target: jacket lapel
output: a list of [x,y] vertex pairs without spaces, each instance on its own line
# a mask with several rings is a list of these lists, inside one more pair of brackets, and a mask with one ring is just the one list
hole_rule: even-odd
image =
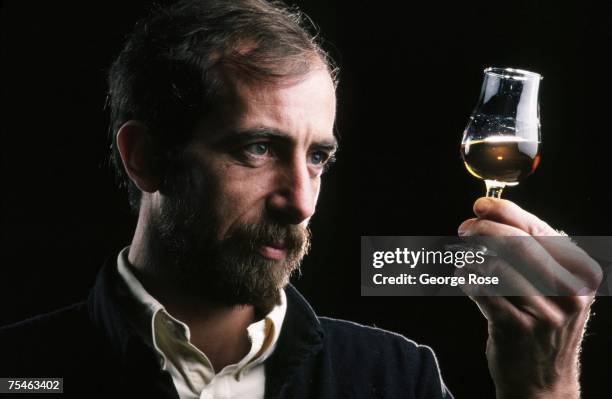
[[285,289],[287,297],[287,311],[276,347],[273,354],[265,363],[266,380],[265,398],[276,398],[282,395],[283,389],[289,385],[293,376],[304,361],[319,352],[323,346],[323,330],[312,308],[290,283]]
[[88,312],[93,323],[102,334],[102,338],[108,345],[109,352],[107,356],[110,366],[114,369],[111,373],[118,379],[112,383],[119,385],[121,389],[132,394],[126,396],[180,399],[169,373],[161,369],[154,349],[147,345],[134,329],[124,309],[130,306],[130,298],[127,287],[119,277],[115,262],[108,261],[98,275],[95,285],[87,301]]

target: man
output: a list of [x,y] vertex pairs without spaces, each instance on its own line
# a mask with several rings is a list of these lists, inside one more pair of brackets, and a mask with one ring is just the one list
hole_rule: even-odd
[[[113,160],[139,218],[131,245],[104,267],[89,298],[83,303],[0,330],[1,376],[64,377],[64,395],[79,397],[230,398],[340,398],[450,398],[431,350],[393,333],[317,316],[288,280],[309,248],[308,222],[315,210],[322,175],[338,147],[333,132],[336,103],[333,64],[300,24],[300,17],[279,5],[257,0],[232,1],[185,1],[158,11],[138,25],[112,67],[109,75]],[[576,358],[591,297],[543,298],[474,297],[490,324],[488,360],[499,398],[572,398],[578,395]],[[476,202],[477,219],[468,220],[459,228],[462,235],[557,234],[543,222],[507,201],[484,199]]]

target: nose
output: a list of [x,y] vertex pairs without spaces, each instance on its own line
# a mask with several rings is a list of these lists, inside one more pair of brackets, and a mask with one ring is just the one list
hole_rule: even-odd
[[267,200],[267,205],[268,211],[274,219],[281,223],[292,224],[299,224],[308,219],[312,216],[315,210],[319,187],[317,178],[311,176],[307,164],[305,160],[291,162],[291,164],[279,167],[279,171],[274,189],[269,196]]

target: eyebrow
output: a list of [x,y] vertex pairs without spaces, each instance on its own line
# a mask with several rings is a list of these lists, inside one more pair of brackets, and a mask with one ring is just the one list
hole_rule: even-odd
[[[235,130],[227,134],[219,140],[218,144],[231,146],[238,145],[243,141],[257,139],[271,139],[288,145],[294,143],[295,139],[288,133],[275,128],[263,126],[257,126],[257,127]],[[338,141],[334,136],[333,138],[314,141],[311,146],[322,150],[326,150],[332,153],[336,152],[338,148]]]

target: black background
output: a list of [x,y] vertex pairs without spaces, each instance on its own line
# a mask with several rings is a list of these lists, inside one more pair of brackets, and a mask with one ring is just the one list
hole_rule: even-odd
[[[576,235],[612,235],[610,177],[612,168],[609,121],[612,99],[608,55],[612,49],[612,16],[600,5],[525,0],[509,2],[361,2],[303,1],[298,3],[319,26],[341,68],[337,127],[342,139],[339,160],[327,176],[313,223],[313,250],[303,265],[301,277],[293,280],[319,313],[393,330],[435,349],[447,384],[458,398],[493,397],[494,391],[485,360],[486,322],[468,298],[361,298],[359,291],[359,236],[364,235],[454,235],[459,224],[471,215],[472,202],[484,192],[484,185],[466,173],[459,156],[460,136],[478,95],[485,66],[514,66],[543,74],[540,99],[544,159],[534,175],[504,195],[556,227]],[[0,325],[78,301],[86,295],[101,264],[130,242],[134,222],[123,193],[116,189],[108,162],[107,113],[104,109],[107,68],[136,20],[144,14],[148,2],[75,2],[71,3],[3,1],[2,6],[2,197],[2,252],[0,260]],[[603,398],[609,390],[608,358],[611,354],[612,312],[610,298],[600,298],[596,303],[582,353],[584,398]]]

